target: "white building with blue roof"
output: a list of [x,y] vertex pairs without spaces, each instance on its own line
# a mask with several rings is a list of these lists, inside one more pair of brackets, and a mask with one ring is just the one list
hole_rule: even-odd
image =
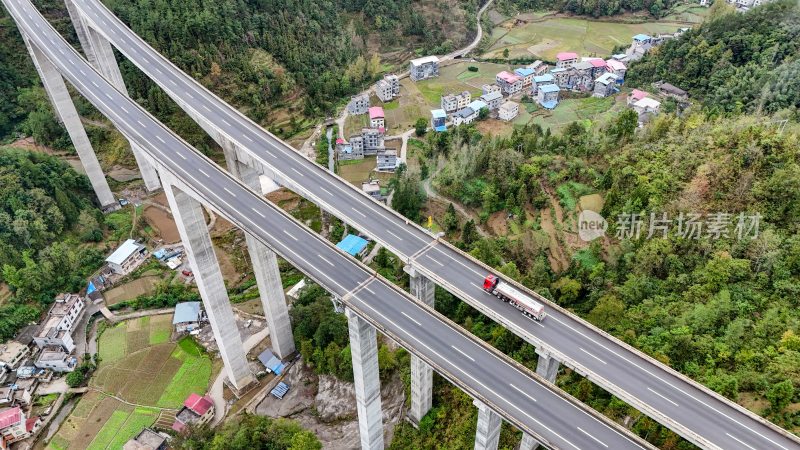
[[184,302],[176,304],[173,320],[173,324],[176,328],[176,332],[188,332],[199,329],[202,318],[201,302]]
[[551,74],[548,73],[533,77],[533,82],[531,88],[532,94],[536,94],[538,91],[538,87],[544,85],[551,84],[555,84],[555,77]]
[[431,126],[435,131],[440,132],[446,131],[446,122],[447,116],[446,112],[442,109],[432,109],[431,112]]
[[535,75],[535,70],[532,68],[525,67],[521,68],[518,68],[513,71],[518,76],[522,78],[522,88],[525,89],[530,88],[533,82],[533,79]]
[[368,245],[368,241],[365,239],[358,236],[352,234],[348,234],[345,238],[336,245],[337,248],[346,252],[355,257],[362,255],[366,249]]
[[558,102],[558,98],[560,91],[559,85],[553,84],[546,84],[548,85],[543,85],[538,88],[537,97],[537,102],[544,108],[552,110],[557,106]]

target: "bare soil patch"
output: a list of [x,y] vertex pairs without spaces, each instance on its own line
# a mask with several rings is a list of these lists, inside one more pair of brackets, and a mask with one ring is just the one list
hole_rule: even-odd
[[508,221],[506,213],[503,211],[499,211],[492,214],[489,218],[487,222],[487,228],[494,234],[498,236],[504,236],[508,234]]
[[170,244],[180,242],[180,238],[174,219],[170,213],[158,207],[152,206],[148,206],[143,210],[143,215],[148,224],[152,227],[157,234],[166,244]]
[[146,276],[116,287],[107,291],[103,294],[105,299],[106,305],[110,306],[124,301],[133,299],[140,295],[144,295],[152,293],[155,287],[162,278],[155,276]]

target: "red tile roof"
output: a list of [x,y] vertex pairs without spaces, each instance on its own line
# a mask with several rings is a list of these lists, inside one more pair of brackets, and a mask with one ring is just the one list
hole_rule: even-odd
[[634,89],[631,94],[631,97],[636,100],[640,100],[648,96],[648,93],[644,91],[636,89]]
[[382,107],[378,106],[374,106],[369,108],[369,111],[368,109],[370,119],[380,118],[384,118],[384,111]]
[[578,57],[577,53],[573,52],[561,52],[557,54],[557,59],[560,61],[573,59],[577,59]]
[[19,406],[18,407],[10,408],[0,411],[0,429],[4,429],[19,423],[22,418],[22,412]]
[[171,428],[176,431],[178,432],[182,432],[184,430],[185,426],[183,423],[177,420],[173,423],[173,424]]
[[205,396],[202,397],[197,394],[193,393],[187,398],[188,399],[184,402],[184,406],[201,416],[205,414],[209,409],[213,407],[213,403],[209,397]]
[[605,67],[606,63],[602,58],[593,58],[588,61],[592,64],[592,66],[597,68],[601,67]]

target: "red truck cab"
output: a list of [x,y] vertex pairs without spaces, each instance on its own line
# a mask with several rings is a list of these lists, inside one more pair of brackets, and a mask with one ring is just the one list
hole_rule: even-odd
[[491,274],[490,274],[486,276],[486,277],[483,284],[483,289],[486,291],[491,293],[494,289],[499,281],[499,278]]

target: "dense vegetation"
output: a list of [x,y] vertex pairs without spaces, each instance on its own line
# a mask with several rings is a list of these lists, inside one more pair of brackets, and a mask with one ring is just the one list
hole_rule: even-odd
[[296,422],[285,419],[272,419],[267,417],[245,414],[236,419],[227,422],[220,428],[213,430],[206,426],[196,427],[189,425],[187,433],[179,435],[169,443],[171,448],[186,450],[320,450],[322,445],[313,433],[304,429]]
[[513,10],[552,10],[596,17],[613,15],[628,12],[645,11],[658,18],[673,6],[678,4],[678,0],[500,0],[499,7],[508,11]]
[[800,106],[800,7],[795,0],[781,0],[751,10],[744,14],[731,12],[724,14],[693,29],[679,39],[668,41],[629,69],[625,83],[644,86],[658,80],[665,80],[688,91],[691,97],[702,100],[708,109],[723,112],[752,112],[771,114],[785,109],[797,117]]

